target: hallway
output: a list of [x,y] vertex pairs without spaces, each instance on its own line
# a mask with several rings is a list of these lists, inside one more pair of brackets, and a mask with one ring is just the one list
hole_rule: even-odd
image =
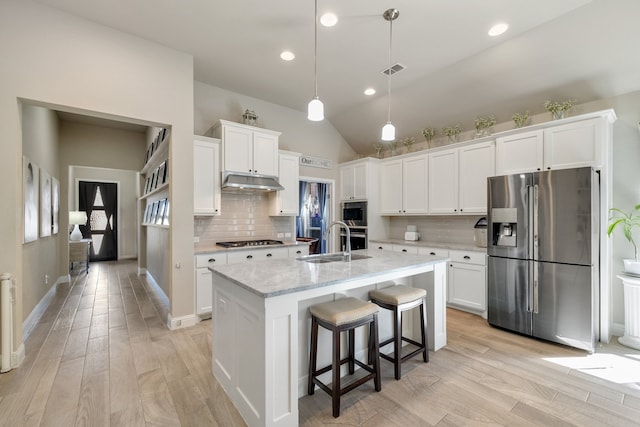
[[169,331],[160,319],[166,317],[166,309],[153,292],[147,292],[149,285],[144,277],[136,274],[137,263],[132,261],[92,263],[89,274],[73,275],[71,284],[59,285],[55,297],[26,342],[26,358],[20,367],[0,376],[0,426],[81,426],[85,425],[126,426],[162,425],[225,426],[244,424],[211,373],[211,338],[209,321],[177,331]]

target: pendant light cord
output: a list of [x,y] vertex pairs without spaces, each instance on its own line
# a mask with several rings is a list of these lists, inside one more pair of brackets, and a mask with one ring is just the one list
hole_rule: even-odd
[[390,24],[390,28],[389,47],[389,53],[388,64],[389,64],[387,72],[388,74],[388,123],[390,123],[390,114],[391,92],[391,73],[392,75],[391,69],[392,47],[392,32],[393,18],[389,19]]
[[314,19],[314,70],[315,92],[315,98],[318,99],[318,94],[317,71],[317,29],[318,13],[317,0],[315,0]]

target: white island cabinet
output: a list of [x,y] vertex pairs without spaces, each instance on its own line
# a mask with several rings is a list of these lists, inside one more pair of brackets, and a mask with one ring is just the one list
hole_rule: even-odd
[[[214,375],[249,426],[298,426],[298,399],[306,394],[309,329],[308,307],[319,302],[340,298],[342,294],[366,299],[368,291],[389,280],[426,289],[428,298],[429,348],[434,351],[446,345],[446,289],[447,273],[446,258],[373,250],[355,251],[371,257],[350,262],[310,263],[289,258],[269,261],[220,266],[211,270],[213,276],[212,367]],[[356,341],[356,353],[366,353],[365,341]]]

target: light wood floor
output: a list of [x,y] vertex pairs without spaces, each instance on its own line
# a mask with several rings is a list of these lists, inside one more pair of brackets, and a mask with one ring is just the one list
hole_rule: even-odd
[[[149,289],[144,277],[135,275],[135,262],[92,263],[90,274],[74,276],[71,284],[60,286],[52,303],[26,342],[26,359],[20,367],[0,376],[0,426],[71,426],[75,425],[108,426],[240,426],[245,425],[211,374],[211,325],[209,320],[190,328],[170,332],[162,323],[167,310]],[[640,425],[640,353],[614,343],[601,347],[595,355],[497,330],[478,317],[454,310],[448,310],[448,347],[430,354],[431,362],[425,365],[418,356],[403,365],[403,379],[395,382],[390,362],[382,361],[383,377],[382,391],[377,393],[367,384],[343,396],[341,416],[337,419],[332,418],[330,398],[321,391],[300,400],[300,426],[346,425],[359,426],[458,426],[462,425],[547,426],[613,426]]]

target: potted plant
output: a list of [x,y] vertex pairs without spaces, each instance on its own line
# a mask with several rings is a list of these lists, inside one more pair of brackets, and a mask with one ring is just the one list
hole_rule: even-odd
[[496,122],[496,118],[492,115],[486,117],[480,117],[475,119],[474,123],[476,130],[476,138],[487,136],[491,135],[491,128]]
[[431,142],[437,132],[435,128],[431,127],[425,127],[422,131],[422,135],[423,135],[427,143],[427,148],[432,148],[431,146]]
[[516,128],[520,128],[526,125],[530,119],[530,115],[529,111],[524,112],[526,113],[515,113],[512,115],[512,119],[514,122],[516,126]]
[[455,124],[455,125],[443,128],[442,133],[448,137],[450,142],[453,143],[457,142],[458,135],[461,133],[462,129],[460,124]]
[[631,274],[640,275],[640,259],[638,249],[638,244],[634,238],[634,231],[640,230],[640,204],[638,204],[628,213],[627,213],[617,208],[611,208],[610,211],[609,225],[607,231],[608,236],[610,236],[616,228],[622,228],[624,237],[633,245],[635,258],[633,259],[624,259],[624,271]]
[[567,100],[562,102],[550,101],[546,101],[544,106],[552,115],[552,119],[560,119],[564,118],[565,114],[576,104],[576,100]]

